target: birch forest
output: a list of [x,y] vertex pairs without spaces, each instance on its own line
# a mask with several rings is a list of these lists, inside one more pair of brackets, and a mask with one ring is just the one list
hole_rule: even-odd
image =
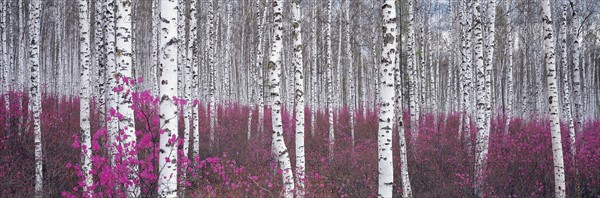
[[600,197],[600,1],[596,0],[0,0],[0,197],[298,197],[416,197],[568,197],[587,198]]

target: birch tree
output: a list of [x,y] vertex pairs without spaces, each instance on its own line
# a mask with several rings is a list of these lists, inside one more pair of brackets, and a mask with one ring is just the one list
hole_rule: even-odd
[[29,29],[30,33],[29,40],[29,54],[30,76],[29,96],[31,108],[33,116],[34,146],[35,144],[35,191],[34,195],[36,198],[43,197],[43,178],[42,165],[43,167],[41,130],[40,115],[42,110],[41,103],[41,98],[39,85],[40,83],[39,77],[40,45],[41,38],[40,31],[41,0],[31,0],[29,3]]
[[[510,11],[506,15],[507,23],[506,21],[508,31],[507,40],[508,57],[507,78],[507,87],[508,91],[507,95],[506,116],[507,117],[505,127],[505,134],[508,134],[510,126],[510,122],[512,118],[513,114],[513,109],[512,107],[514,99],[514,90],[513,85],[514,87],[513,76],[513,37],[511,19],[512,19]],[[506,5],[506,10],[510,10],[510,1],[505,1]]]
[[327,5],[327,15],[328,19],[325,28],[325,36],[327,51],[327,94],[328,121],[329,125],[329,137],[328,142],[329,148],[329,156],[330,160],[333,159],[333,152],[335,140],[334,120],[333,119],[334,114],[333,113],[333,79],[332,56],[331,33],[332,11],[332,0],[328,0]]
[[477,124],[476,149],[475,180],[475,195],[479,197],[483,197],[483,186],[484,178],[483,171],[485,168],[485,164],[487,157],[487,146],[489,139],[489,133],[486,129],[486,109],[487,107],[485,93],[485,71],[483,55],[483,51],[482,22],[480,10],[482,9],[478,0],[473,2],[473,23],[474,29],[473,35],[475,40],[474,47],[475,68],[477,71],[477,99],[476,103],[477,109],[476,126]]
[[396,17],[395,0],[386,0],[383,4],[382,10],[383,16],[383,23],[382,27],[383,33],[383,40],[380,67],[380,72],[381,80],[379,85],[380,89],[379,95],[381,103],[380,106],[378,130],[378,155],[379,159],[378,166],[378,170],[379,174],[378,179],[379,183],[378,192],[378,197],[392,197],[393,193],[393,170],[392,129],[394,121],[394,107],[395,93],[394,88],[395,82],[394,78],[395,62],[397,43]]
[[304,125],[305,121],[304,116],[304,109],[305,105],[304,98],[304,72],[302,55],[303,51],[301,21],[300,23],[301,15],[301,10],[300,8],[301,0],[292,0],[293,32],[292,31],[293,49],[294,53],[292,62],[294,66],[295,88],[295,114],[296,128],[295,139],[296,161],[296,180],[298,185],[297,194],[296,192],[297,197],[304,197],[305,162],[304,141]]
[[208,0],[208,10],[207,21],[208,25],[207,29],[208,33],[208,49],[209,71],[209,108],[210,108],[209,112],[210,122],[210,136],[209,145],[211,149],[214,141],[214,137],[216,120],[216,108],[215,97],[216,91],[215,87],[216,83],[215,76],[215,62],[214,58],[215,54],[215,37],[213,28],[214,24],[213,19],[214,17],[213,12],[213,2]]
[[160,14],[161,22],[160,24],[161,34],[159,38],[160,52],[159,66],[160,84],[159,88],[160,96],[160,130],[159,174],[158,183],[158,192],[160,197],[177,197],[177,138],[178,134],[177,130],[178,110],[174,100],[177,95],[177,47],[179,42],[177,32],[177,11],[178,8],[176,0],[160,1]]
[[567,61],[567,6],[567,0],[562,0],[561,5],[562,11],[560,29],[560,36],[561,58],[561,63],[563,75],[563,113],[565,113],[569,126],[569,135],[571,142],[570,149],[574,157],[576,153],[575,140],[576,142],[575,135],[574,121],[572,115],[570,101],[571,99],[569,87],[570,83],[569,78],[569,68]]
[[269,71],[269,76],[272,107],[271,106],[272,116],[272,137],[274,152],[277,158],[279,168],[282,170],[282,181],[285,189],[284,193],[284,197],[289,198],[294,197],[295,186],[294,181],[289,154],[283,138],[283,132],[281,112],[281,66],[282,62],[281,58],[283,33],[282,18],[283,3],[282,0],[274,0],[272,4],[273,8],[273,27],[274,31],[273,34],[272,47],[268,65]]
[[408,24],[407,45],[408,57],[407,64],[409,83],[409,100],[410,122],[410,130],[413,144],[416,143],[416,139],[418,132],[419,109],[419,105],[417,101],[417,69],[415,57],[415,41],[414,18],[414,11],[413,0],[408,0]]
[[549,0],[542,0],[542,6],[543,32],[545,60],[547,74],[548,100],[552,146],[554,173],[555,197],[560,198],[566,197],[565,178],[562,146],[561,139],[558,93],[556,68],[555,63],[555,55],[553,31],[553,24]]
[[354,149],[355,141],[355,134],[354,136],[355,128],[355,99],[356,97],[354,75],[353,56],[351,48],[352,44],[351,43],[351,37],[350,30],[351,32],[350,19],[350,0],[344,0],[345,12],[345,40],[346,46],[345,50],[347,57],[347,66],[348,74],[347,78],[349,82],[348,83],[348,92],[349,98],[348,102],[350,115],[350,129],[352,142],[352,146]]
[[581,82],[581,78],[580,57],[581,52],[580,47],[582,40],[580,27],[582,22],[582,17],[580,12],[579,14],[578,4],[581,1],[575,0],[570,0],[570,4],[572,9],[572,23],[573,27],[572,31],[573,37],[572,49],[573,77],[573,83],[574,105],[574,119],[576,123],[575,127],[576,133],[580,133],[582,126],[582,115],[581,117],[582,109]]
[[[190,35],[189,33],[188,50],[187,55],[188,59],[188,63],[191,67],[192,71],[191,72],[192,75],[191,80],[191,90],[193,98],[199,98],[198,76],[199,74],[198,53],[197,42],[198,44],[197,23],[197,0],[190,0],[189,17],[190,15],[189,25]],[[200,144],[199,139],[199,120],[198,103],[200,102],[194,101],[189,101],[192,106],[192,126],[191,130],[193,142],[193,153],[192,157],[197,157],[199,154],[199,149]]]
[[[113,88],[117,86],[115,76],[116,76],[115,43],[115,14],[114,16],[115,0],[105,0],[105,9],[104,15],[106,19],[105,28],[104,27],[105,35],[104,43],[106,54],[106,68],[107,70],[106,75],[109,86],[109,90],[111,90],[107,92],[107,108],[114,112],[117,108],[117,96],[113,90],[112,92]],[[111,115],[107,125],[108,126],[109,142],[109,154],[111,157],[111,164],[115,165],[115,157],[117,144],[116,139],[118,132],[118,121],[116,115]]]
[[[119,122],[119,130],[123,134],[122,139],[122,143],[124,150],[129,153],[123,156],[125,160],[136,159],[138,156],[128,154],[134,150],[134,146],[136,143],[134,115],[133,109],[130,107],[133,105],[131,92],[131,80],[133,80],[132,71],[133,66],[132,62],[133,50],[132,52],[133,41],[132,37],[131,2],[128,0],[118,0],[117,5],[116,30],[116,43],[115,47],[116,51],[117,75],[117,86],[123,90],[117,93],[118,101],[117,111],[123,115]],[[129,196],[133,196],[136,197],[140,195],[140,187],[132,182],[137,179],[138,166],[132,163],[129,163],[129,175],[128,177],[131,183],[127,190]]]
[[92,167],[92,163],[91,159],[92,155],[90,117],[90,89],[89,91],[90,83],[91,58],[90,39],[90,25],[88,0],[79,0],[79,53],[80,75],[80,116],[81,138],[81,166],[85,183],[83,192],[90,196],[94,193],[89,189],[93,184],[93,178],[91,173]]

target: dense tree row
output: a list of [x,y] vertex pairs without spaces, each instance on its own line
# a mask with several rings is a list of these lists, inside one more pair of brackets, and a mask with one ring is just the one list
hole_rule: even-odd
[[[351,112],[349,133],[354,146],[355,112],[379,111],[378,145],[379,169],[379,197],[391,197],[393,184],[393,131],[399,132],[403,197],[412,197],[407,165],[407,152],[418,152],[416,145],[419,127],[426,113],[436,114],[434,123],[446,122],[447,116],[455,112],[460,114],[458,137],[463,139],[475,161],[474,194],[483,198],[486,167],[492,120],[496,117],[549,118],[552,132],[555,172],[556,197],[565,197],[564,165],[560,134],[568,133],[572,155],[576,155],[575,140],[586,120],[598,118],[600,113],[600,16],[597,12],[600,4],[592,0],[561,0],[552,5],[548,0],[532,1],[461,0],[457,1],[370,0],[308,1],[255,0],[208,1],[186,0],[79,0],[75,2],[57,0],[5,0],[0,5],[0,66],[2,74],[2,94],[12,91],[29,93],[35,139],[36,195],[42,195],[42,145],[39,119],[42,93],[70,100],[79,93],[81,133],[81,163],[88,187],[93,185],[90,115],[94,110],[89,103],[96,100],[100,115],[105,116],[112,163],[119,160],[136,159],[137,155],[115,157],[116,148],[133,151],[136,140],[132,92],[147,89],[160,100],[160,171],[158,193],[164,197],[177,196],[178,179],[185,181],[186,174],[177,174],[177,137],[182,134],[184,157],[197,157],[201,144],[220,144],[214,130],[219,124],[217,109],[219,105],[241,104],[249,106],[247,139],[251,139],[260,133],[271,132],[273,153],[282,171],[286,197],[303,196],[305,192],[304,132],[314,134],[316,114],[305,120],[304,109],[325,113],[328,120],[328,151],[331,160],[336,147],[335,122],[343,108],[348,107]],[[292,109],[295,114],[295,168],[283,141],[282,109]],[[199,142],[198,105],[206,105],[210,119],[210,142]],[[263,129],[265,105],[271,108],[273,129]],[[130,164],[129,178],[134,184],[140,167]],[[130,197],[140,196],[139,185],[131,185],[126,189]],[[405,133],[402,112],[407,108],[410,122]],[[181,110],[184,120],[183,132],[179,132],[177,121]],[[560,131],[560,120],[568,123],[569,131]],[[471,142],[472,122],[477,132]],[[9,94],[4,94],[7,110]],[[258,120],[252,119],[254,113],[258,114]],[[506,133],[511,125],[506,121]]]

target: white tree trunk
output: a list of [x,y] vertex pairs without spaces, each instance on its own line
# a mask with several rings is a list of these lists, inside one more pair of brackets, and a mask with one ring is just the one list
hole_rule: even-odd
[[569,87],[570,83],[569,79],[569,66],[567,62],[567,15],[567,0],[562,0],[562,12],[561,19],[560,32],[561,62],[563,77],[563,113],[565,113],[569,126],[570,147],[572,155],[574,156],[576,155],[575,138],[575,134],[574,121],[572,116],[571,105],[571,99]]
[[[132,37],[131,2],[127,0],[117,0],[116,41],[117,76],[121,78],[117,82],[118,86],[124,89],[116,95],[119,99],[117,109],[123,116],[119,121],[119,130],[123,131],[122,144],[125,151],[128,152],[123,159],[134,158],[138,157],[134,155],[129,157],[129,152],[133,151],[136,143],[134,113],[132,107],[132,94],[128,92],[133,91],[129,82],[125,82],[125,80],[133,80],[132,71],[133,66],[132,61],[132,50],[133,42]],[[128,187],[127,191],[129,196],[136,197],[140,195],[140,189],[138,185],[133,184],[133,180],[136,180],[138,169],[137,165],[129,163],[129,174],[128,178],[132,181],[132,185]]]
[[[105,70],[106,55],[105,48],[103,40],[103,31],[105,27],[105,23],[104,22],[106,19],[103,14],[104,10],[104,1],[97,0],[95,3],[95,27],[94,31],[95,35],[94,37],[95,49],[95,53],[94,55],[96,63],[98,74],[98,103],[100,115],[103,121],[106,115],[106,108],[105,106],[106,102],[105,98],[106,90],[106,68]],[[106,122],[101,122],[101,127],[106,127]]]
[[305,121],[304,116],[304,109],[305,105],[304,98],[304,71],[302,53],[303,53],[301,21],[301,10],[300,8],[301,0],[294,0],[292,3],[292,14],[293,20],[292,24],[293,30],[292,34],[294,55],[292,63],[295,69],[294,75],[295,79],[295,114],[296,128],[295,139],[296,161],[296,179],[298,186],[296,193],[297,197],[304,197],[305,193],[304,189],[305,169],[304,133],[305,131],[304,125]]
[[151,33],[152,37],[151,41],[150,58],[150,73],[151,75],[149,80],[151,85],[150,89],[153,96],[158,96],[158,87],[159,83],[157,78],[158,66],[158,55],[159,51],[158,47],[159,29],[158,29],[160,24],[159,19],[160,19],[159,12],[159,8],[160,0],[152,0],[152,26]]
[[328,144],[329,154],[329,160],[333,160],[335,138],[335,134],[333,114],[333,83],[332,57],[331,34],[332,12],[332,0],[328,0],[327,7],[326,6],[327,12],[327,16],[328,16],[325,33],[325,37],[327,48],[327,104],[328,112],[329,134]]
[[[9,112],[10,106],[9,96],[10,86],[9,72],[8,47],[8,42],[7,38],[8,30],[7,20],[6,14],[8,6],[4,7],[9,3],[7,2],[0,2],[0,14],[1,12],[0,21],[0,30],[1,38],[0,51],[1,49],[0,56],[1,63],[3,70],[3,79],[2,92],[0,92],[4,94],[4,103],[6,111]],[[11,121],[6,120],[7,123]],[[1,124],[7,124],[5,123],[0,123]]]
[[[507,80],[507,85],[508,91],[507,96],[506,115],[505,134],[508,134],[513,113],[514,90],[513,85],[514,87],[513,76],[513,46],[514,48],[513,39],[513,34],[511,28],[512,28],[511,19],[510,13],[506,15],[508,28],[507,26],[507,30],[512,32],[508,32],[507,38],[508,44],[507,46],[508,50],[508,57]],[[506,5],[506,10],[510,10],[510,1],[505,1]]]
[[210,125],[210,134],[209,147],[212,148],[214,140],[215,126],[217,113],[216,115],[215,91],[216,91],[215,87],[216,83],[215,74],[215,62],[214,58],[215,54],[215,37],[213,27],[213,17],[214,19],[213,10],[213,5],[212,1],[208,1],[208,10],[207,21],[208,25],[207,29],[208,33],[208,48],[209,58],[208,56],[209,64],[209,94],[210,98],[209,105],[210,111],[209,109]]
[[408,24],[407,45],[408,57],[407,64],[409,83],[409,100],[410,122],[410,130],[413,144],[416,143],[416,138],[418,135],[419,106],[417,99],[417,67],[415,57],[416,50],[415,49],[415,38],[414,21],[413,0],[408,0]]
[[379,95],[381,103],[380,106],[378,130],[378,181],[379,185],[378,190],[378,197],[392,197],[393,193],[393,170],[392,129],[394,121],[395,82],[394,78],[395,64],[397,45],[396,15],[395,0],[386,0],[383,4],[382,10],[383,16],[383,40],[380,67],[380,72],[381,80],[379,85],[380,89]]
[[193,143],[192,157],[197,157],[199,153],[199,127],[198,106],[198,102],[194,100],[198,100],[199,96],[198,81],[199,68],[198,59],[198,50],[197,45],[198,41],[197,26],[197,0],[190,0],[189,17],[190,15],[189,24],[189,36],[187,58],[188,56],[188,62],[187,64],[191,65],[191,75],[192,75],[190,83],[191,85],[191,97],[189,102],[188,100],[188,105],[191,105],[192,109],[192,122],[191,131],[192,135]]
[[93,178],[91,173],[92,167],[92,163],[91,159],[92,155],[91,130],[90,123],[90,83],[91,63],[90,34],[90,25],[88,0],[79,0],[79,54],[80,76],[80,111],[81,143],[81,167],[85,183],[83,191],[87,196],[92,196],[93,192],[90,188],[93,184]]
[[554,169],[555,193],[555,197],[560,198],[566,197],[565,178],[562,146],[561,139],[558,93],[556,68],[555,63],[555,55],[553,31],[553,25],[551,13],[550,2],[549,0],[542,0],[542,14],[544,34],[544,49],[547,74],[548,97],[548,101],[552,142],[553,159]]
[[39,85],[40,83],[39,79],[40,43],[41,40],[40,27],[41,0],[31,0],[29,6],[29,29],[30,33],[29,40],[29,55],[30,77],[29,95],[30,99],[30,103],[33,115],[33,129],[34,133],[35,155],[35,192],[34,194],[36,198],[43,196],[43,184],[42,161],[43,161],[42,154],[42,149],[41,130],[40,115],[42,110],[41,103],[41,98]]
[[348,74],[347,78],[349,82],[348,89],[347,93],[349,94],[348,101],[350,116],[350,130],[351,134],[352,148],[354,148],[355,142],[355,106],[356,102],[355,81],[354,69],[353,62],[354,62],[351,47],[351,29],[350,22],[351,24],[350,17],[350,0],[344,0],[345,10],[345,18],[346,24],[345,31],[346,39],[345,37],[346,47],[345,49],[347,57],[347,66]]
[[282,171],[282,175],[283,185],[285,189],[284,193],[284,197],[289,198],[294,197],[295,185],[288,151],[284,142],[281,112],[281,93],[280,89],[281,75],[281,65],[282,61],[281,58],[283,33],[282,18],[282,8],[283,10],[282,0],[274,0],[273,3],[273,23],[274,21],[273,27],[274,31],[273,38],[273,44],[269,61],[269,78],[271,89],[272,105],[271,109],[272,113],[272,138],[275,156],[278,158],[279,167]]
[[573,70],[573,83],[574,105],[574,119],[576,123],[575,127],[576,133],[580,133],[582,128],[582,107],[581,84],[580,54],[580,47],[582,40],[581,32],[580,28],[582,21],[582,17],[579,11],[577,2],[578,4],[581,1],[574,0],[570,0],[570,4],[572,8],[573,12],[573,23],[572,21],[573,29],[573,41],[572,46],[573,54],[572,52]]
[[[107,94],[107,109],[114,111],[118,110],[117,109],[117,98],[116,94],[112,89],[117,86],[115,77],[116,73],[115,46],[115,14],[114,16],[115,0],[106,0],[105,5],[106,9],[104,13],[106,20],[106,24],[104,29],[105,33],[105,38],[104,43],[106,54],[106,77],[109,87]],[[111,115],[107,125],[108,126],[109,142],[109,154],[111,157],[111,164],[115,165],[115,158],[117,142],[116,141],[116,137],[118,133],[118,121],[116,115]]]
[[482,9],[478,0],[473,2],[473,18],[475,46],[474,47],[475,68],[477,71],[477,100],[476,104],[477,108],[476,125],[477,125],[476,146],[475,182],[475,195],[479,197],[483,197],[483,186],[484,178],[483,171],[485,168],[485,163],[487,160],[487,152],[489,137],[489,133],[486,129],[486,109],[487,107],[485,91],[485,71],[483,53],[482,21],[480,10]]
[[177,197],[177,136],[178,108],[173,100],[177,95],[177,47],[179,42],[177,32],[177,2],[170,0],[171,1],[160,1],[160,10],[161,22],[160,24],[161,34],[159,38],[160,50],[159,68],[160,74],[160,121],[161,127],[160,140],[159,167],[158,192],[160,197]]
[[[492,111],[491,113],[492,97],[492,69],[494,61],[495,35],[495,30],[496,8],[496,0],[489,0],[487,12],[487,30],[488,28],[486,39],[487,37],[487,49],[485,65],[485,101],[486,105],[485,120],[485,127],[486,133],[489,137],[491,126],[491,119]],[[485,144],[484,150],[488,150],[487,140]]]

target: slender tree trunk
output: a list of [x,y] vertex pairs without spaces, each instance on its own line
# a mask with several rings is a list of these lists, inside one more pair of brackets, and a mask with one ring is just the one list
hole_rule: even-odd
[[580,53],[581,55],[580,45],[582,41],[580,26],[581,26],[582,21],[580,12],[579,14],[578,4],[576,4],[581,2],[577,0],[570,0],[570,4],[572,8],[573,12],[572,18],[573,20],[573,40],[572,47],[573,55],[572,53],[573,69],[573,83],[574,105],[574,119],[576,123],[575,126],[576,134],[581,132],[582,127],[582,107],[581,84]]
[[198,46],[197,21],[197,0],[190,0],[189,17],[190,15],[189,25],[190,35],[189,33],[188,52],[187,56],[188,58],[188,64],[191,65],[192,72],[191,85],[191,92],[192,92],[190,104],[192,105],[192,126],[191,130],[193,142],[192,157],[197,157],[199,153],[199,119],[198,108],[199,100],[198,102],[199,94],[198,78],[199,72],[198,55],[198,51],[197,44]]
[[[494,64],[494,60],[495,36],[495,30],[496,8],[496,0],[489,0],[487,12],[487,30],[488,28],[486,39],[487,37],[487,49],[485,65],[485,101],[486,105],[485,120],[485,127],[486,133],[489,136],[491,128],[491,119],[492,113],[491,111],[493,98],[492,89],[492,68]],[[488,144],[486,140],[483,150],[488,150]]]
[[350,31],[351,33],[350,9],[350,0],[344,0],[345,10],[345,31],[346,39],[345,37],[346,47],[347,63],[348,77],[347,75],[348,83],[348,88],[347,92],[349,96],[348,101],[350,116],[350,130],[351,134],[352,148],[354,148],[355,142],[355,106],[356,102],[355,81],[354,69],[353,62],[354,64],[353,56],[351,48],[352,47],[351,40],[351,36]]
[[[105,1],[97,0],[95,2],[95,27],[94,31],[95,35],[94,37],[95,49],[95,53],[94,55],[96,63],[98,74],[98,102],[100,117],[104,120],[106,113],[106,101],[105,97],[106,91],[106,70],[105,68],[106,56],[105,48],[103,40],[103,31],[105,27],[105,23],[106,19],[103,14],[105,8],[103,2]],[[106,122],[101,122],[101,127],[106,127]]]
[[487,109],[485,93],[485,71],[483,53],[482,20],[480,10],[482,9],[478,0],[473,2],[473,18],[475,46],[474,45],[475,68],[477,71],[477,115],[476,122],[477,126],[476,147],[475,183],[475,195],[479,197],[483,197],[483,187],[484,177],[483,172],[485,168],[485,163],[487,160],[487,150],[489,138],[489,133],[486,129],[486,107]]
[[416,143],[416,138],[418,135],[419,105],[417,99],[417,69],[415,57],[415,51],[416,51],[414,47],[415,43],[415,37],[416,35],[414,29],[414,14],[413,0],[408,0],[408,25],[407,44],[408,58],[407,63],[409,82],[409,99],[410,121],[410,129],[412,140],[412,144],[415,145]]
[[40,44],[41,40],[40,29],[41,0],[31,0],[29,4],[29,29],[30,33],[29,40],[29,52],[30,80],[29,93],[30,103],[33,114],[33,127],[34,133],[35,155],[35,192],[34,194],[36,198],[43,197],[43,182],[42,163],[43,159],[42,154],[42,147],[41,130],[40,115],[42,110],[41,103],[41,97],[39,85],[40,83],[39,78]]
[[104,43],[106,54],[106,66],[107,70],[106,75],[109,86],[106,99],[107,99],[107,109],[109,109],[110,114],[108,122],[109,146],[109,154],[111,157],[111,164],[115,165],[116,148],[118,144],[116,140],[116,136],[118,135],[118,122],[117,117],[115,113],[117,109],[117,98],[116,93],[112,90],[117,86],[115,77],[116,75],[115,44],[115,14],[114,16],[115,0],[105,0],[106,9],[104,13],[106,20],[104,31],[105,31],[105,38]]
[[557,78],[555,62],[555,56],[553,32],[553,25],[549,0],[542,0],[542,14],[544,34],[544,49],[547,74],[548,97],[551,134],[552,138],[552,144],[554,171],[555,187],[555,197],[562,198],[566,197],[566,191],[564,169],[563,155],[561,139],[559,108]]
[[335,134],[333,114],[333,83],[332,57],[331,34],[332,10],[332,0],[328,0],[327,7],[326,6],[327,12],[327,16],[328,16],[325,33],[326,32],[325,38],[327,47],[327,100],[329,131],[329,137],[328,142],[329,148],[329,160],[333,159],[335,139]]
[[172,197],[177,196],[177,138],[178,134],[177,130],[178,108],[173,100],[177,95],[177,64],[176,66],[178,44],[177,25],[177,13],[178,9],[177,2],[170,0],[170,1],[160,1],[160,11],[161,21],[160,25],[161,33],[159,40],[160,48],[161,49],[159,62],[160,80],[160,123],[162,127],[160,137],[159,169],[158,188],[159,197]]
[[122,144],[126,153],[123,158],[123,159],[129,167],[129,178],[132,183],[128,188],[128,195],[131,196],[136,197],[140,195],[140,187],[132,182],[137,179],[138,166],[131,162],[131,158],[135,159],[138,156],[132,155],[136,141],[134,114],[132,107],[132,94],[128,92],[133,90],[130,81],[133,80],[132,71],[133,66],[132,61],[133,52],[132,49],[133,44],[132,35],[132,25],[131,14],[132,8],[131,3],[127,0],[118,0],[117,4],[116,31],[116,43],[117,81],[118,86],[123,89],[117,95],[119,99],[117,111],[123,115],[119,122],[119,130],[123,131]]
[[150,85],[151,92],[153,96],[158,96],[158,89],[159,83],[157,78],[158,66],[158,55],[159,51],[158,47],[159,31],[159,26],[160,24],[159,19],[160,19],[159,12],[159,8],[160,0],[152,0],[152,26],[151,33],[152,37],[151,41],[150,58],[150,80],[151,87]]
[[305,130],[304,123],[305,123],[304,114],[304,109],[305,105],[304,98],[304,71],[302,53],[303,53],[301,21],[301,10],[300,8],[301,0],[292,0],[293,30],[292,34],[294,55],[293,58],[293,63],[295,70],[294,74],[295,80],[295,112],[296,128],[295,139],[296,161],[296,180],[298,185],[296,193],[297,197],[304,197],[305,193],[305,187],[304,183],[305,177],[304,134]]
[[[511,121],[513,114],[513,110],[514,90],[513,85],[514,87],[513,76],[513,37],[511,19],[510,12],[508,12],[506,16],[507,20],[507,30],[508,28],[507,35],[508,39],[507,40],[508,59],[507,78],[507,82],[508,92],[507,96],[506,115],[505,134],[508,135]],[[510,1],[505,1],[506,5],[506,10],[510,10]]]
[[569,127],[570,147],[572,155],[574,156],[576,155],[575,138],[575,131],[573,117],[572,117],[570,101],[571,99],[569,87],[570,83],[569,78],[569,66],[567,62],[567,46],[566,42],[567,38],[567,0],[562,0],[562,10],[560,30],[560,36],[561,58],[561,62],[563,77],[563,111],[566,115],[568,121]]
[[[383,41],[380,66],[381,83],[379,84],[380,90],[379,95],[381,103],[380,105],[378,133],[378,156],[379,160],[378,165],[379,174],[378,178],[379,184],[378,193],[378,197],[392,197],[393,193],[393,171],[392,129],[394,121],[395,82],[394,77],[394,71],[397,70],[395,63],[397,46],[397,42],[396,17],[395,0],[386,0],[383,4],[382,8],[383,16],[383,22],[382,29]],[[400,122],[399,127],[402,125]]]
[[91,63],[90,34],[90,24],[88,0],[79,0],[79,53],[80,75],[80,116],[81,138],[81,167],[85,184],[82,191],[88,196],[92,196],[93,192],[90,188],[93,184],[93,179],[91,171],[92,169],[92,163],[91,159],[92,155],[90,116],[90,89],[89,91],[90,83]]
[[282,177],[283,185],[285,189],[284,193],[284,197],[289,198],[294,197],[295,186],[294,181],[289,154],[283,138],[283,133],[281,111],[281,93],[280,89],[281,75],[281,65],[282,61],[281,58],[283,29],[282,22],[282,14],[283,6],[281,0],[274,0],[272,4],[274,13],[273,12],[274,22],[273,27],[274,31],[273,38],[273,43],[269,63],[269,82],[271,82],[271,89],[272,105],[271,109],[272,113],[272,139],[274,148],[274,152],[278,159],[279,167],[282,171]]
[[216,108],[215,97],[216,91],[215,87],[216,83],[215,74],[215,37],[213,27],[214,29],[213,18],[214,20],[213,9],[213,2],[209,0],[208,5],[208,14],[207,18],[208,28],[207,27],[208,35],[208,47],[209,59],[208,57],[209,63],[209,92],[210,100],[209,105],[210,111],[209,109],[210,125],[210,134],[209,147],[212,149],[214,141],[215,128],[216,122]]

